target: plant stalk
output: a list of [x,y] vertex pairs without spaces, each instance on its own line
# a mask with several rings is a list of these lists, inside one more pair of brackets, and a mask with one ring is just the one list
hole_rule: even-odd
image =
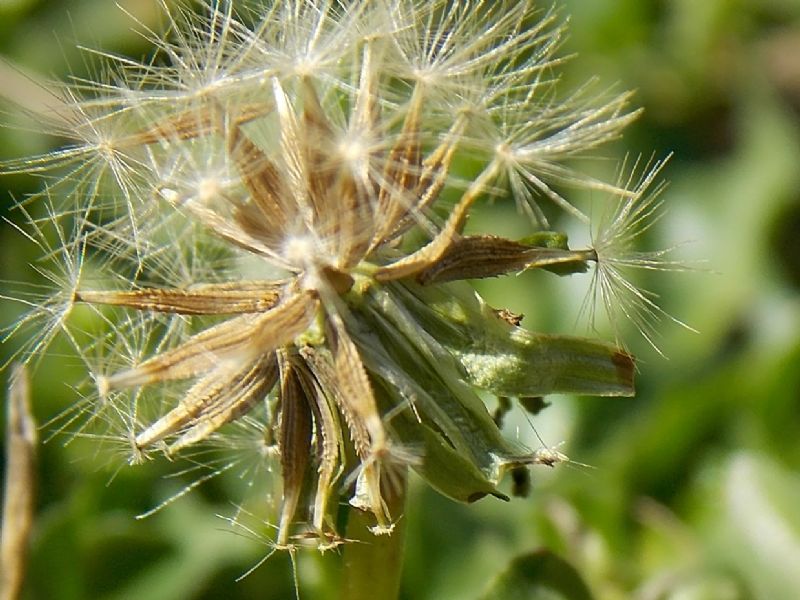
[[407,487],[407,472],[393,474],[391,485],[385,485],[383,496],[390,514],[395,521],[392,534],[376,535],[369,530],[374,523],[374,518],[371,514],[354,508],[350,510],[346,532],[346,536],[351,543],[345,544],[341,596],[342,600],[395,600],[399,595],[403,561],[405,530],[405,521],[402,517],[405,506]]

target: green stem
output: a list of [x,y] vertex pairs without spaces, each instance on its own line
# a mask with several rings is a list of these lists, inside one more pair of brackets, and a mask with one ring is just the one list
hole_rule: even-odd
[[403,558],[405,531],[405,519],[401,517],[404,509],[407,485],[406,472],[393,478],[391,485],[386,485],[383,496],[392,517],[395,521],[393,532],[389,535],[374,535],[369,529],[376,522],[370,513],[351,508],[345,536],[351,541],[345,547],[341,596],[342,600],[395,600],[399,595]]

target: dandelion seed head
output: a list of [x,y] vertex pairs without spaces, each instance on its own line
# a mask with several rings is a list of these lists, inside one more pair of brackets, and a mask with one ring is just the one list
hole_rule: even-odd
[[[588,340],[536,335],[487,307],[463,280],[537,268],[577,274],[595,261],[594,299],[636,321],[659,314],[652,300],[621,276],[623,267],[659,268],[661,255],[636,253],[635,240],[654,214],[646,195],[659,169],[642,178],[604,182],[580,173],[572,162],[618,136],[638,114],[628,109],[629,94],[561,93],[556,84],[563,27],[554,11],[539,11],[531,1],[437,0],[320,1],[264,2],[238,13],[231,2],[203,2],[199,14],[188,4],[166,9],[167,36],[138,24],[158,53],[146,64],[111,55],[105,78],[68,87],[67,117],[58,127],[74,144],[48,155],[11,163],[6,170],[46,174],[53,182],[48,192],[25,201],[66,199],[46,216],[60,231],[57,242],[38,242],[47,262],[68,259],[61,275],[49,278],[60,291],[17,323],[49,323],[26,349],[38,354],[57,332],[67,336],[90,376],[80,390],[81,399],[57,419],[57,427],[113,443],[130,463],[161,455],[209,464],[196,483],[240,467],[254,475],[280,470],[282,488],[275,546],[292,547],[304,519],[321,547],[342,539],[333,527],[335,506],[347,503],[373,516],[375,533],[390,533],[399,516],[385,499],[400,488],[410,467],[442,493],[464,502],[497,495],[501,466],[516,456],[476,392],[524,396],[561,392],[631,395],[633,359],[614,345]],[[589,188],[619,199],[618,212],[593,237],[593,249],[571,250],[545,218],[544,202],[582,223],[590,219],[570,197],[573,188]],[[472,207],[487,195],[516,203],[530,218],[532,241],[463,234]],[[454,176],[463,160],[476,164],[477,174],[466,182]],[[101,257],[99,277],[86,277],[86,255]],[[86,324],[72,328],[73,306],[84,306]],[[26,218],[34,239],[41,233],[38,219]]]

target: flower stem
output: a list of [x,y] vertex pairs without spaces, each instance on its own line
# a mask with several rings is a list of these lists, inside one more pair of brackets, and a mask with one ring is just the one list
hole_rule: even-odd
[[405,502],[407,483],[406,473],[394,474],[391,485],[386,486],[383,496],[390,514],[397,519],[391,534],[375,535],[369,529],[375,522],[371,514],[355,509],[351,509],[348,521],[346,537],[352,542],[345,546],[341,598],[345,600],[373,600],[377,598],[389,600],[396,599],[399,595],[403,558],[405,531],[405,519],[399,518],[403,513]]

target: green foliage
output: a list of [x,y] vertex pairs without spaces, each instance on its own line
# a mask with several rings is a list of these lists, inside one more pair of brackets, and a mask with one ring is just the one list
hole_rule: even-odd
[[[579,52],[582,59],[568,64],[570,80],[583,81],[588,73],[639,91],[635,102],[646,109],[624,147],[675,155],[664,174],[672,183],[663,196],[669,213],[650,233],[655,248],[690,240],[680,254],[709,261],[695,273],[669,274],[642,283],[658,292],[665,309],[699,330],[699,336],[665,324],[660,343],[668,362],[643,344],[631,348],[640,357],[636,399],[558,398],[532,422],[547,444],[568,440],[562,452],[593,467],[534,468],[532,497],[505,503],[491,496],[462,507],[411,481],[402,597],[409,600],[477,598],[498,575],[504,599],[539,570],[538,584],[553,594],[524,598],[571,598],[558,583],[578,574],[596,599],[659,598],[792,600],[800,586],[800,524],[796,500],[800,495],[800,317],[797,258],[784,246],[786,224],[800,221],[800,73],[792,60],[800,47],[800,4],[794,0],[689,1],[571,0],[563,12],[573,14],[567,50]],[[233,582],[270,551],[265,542],[215,516],[235,513],[227,499],[249,483],[227,473],[141,522],[133,519],[199,477],[190,471],[167,481],[154,465],[119,471],[120,461],[80,439],[64,449],[58,436],[44,446],[40,467],[39,514],[26,599],[75,599],[290,598],[294,595],[290,557],[278,553],[238,584]],[[138,57],[147,52],[144,41],[128,34],[129,20],[105,0],[61,2],[0,2],[0,52],[16,62],[44,72],[62,72],[65,57],[78,75],[87,69],[71,51],[72,38]],[[578,306],[563,300],[574,284],[542,272],[530,272],[510,282],[480,284],[489,304],[527,315],[525,323],[535,330],[561,331],[573,324]],[[41,423],[63,410],[67,384],[75,380],[74,366],[54,357],[38,366],[48,377],[34,380],[35,409]],[[0,281],[35,280],[29,243],[3,223]],[[302,598],[336,598],[339,590],[325,585],[337,555],[298,554]],[[0,159],[46,149],[53,141],[22,131],[0,130]],[[518,217],[512,207],[483,207],[480,229],[519,238]],[[541,445],[519,409],[507,416],[506,430],[532,448]],[[38,188],[38,182],[17,177],[0,179],[2,203]],[[155,2],[125,2],[145,22],[155,25]],[[3,303],[4,324],[11,322],[20,307]],[[241,520],[254,530],[265,527],[257,514]],[[539,548],[549,548],[554,554],[530,554]]]
[[490,589],[480,600],[591,600],[591,593],[575,568],[551,552],[540,551],[516,557],[511,563],[508,569],[493,581]]

